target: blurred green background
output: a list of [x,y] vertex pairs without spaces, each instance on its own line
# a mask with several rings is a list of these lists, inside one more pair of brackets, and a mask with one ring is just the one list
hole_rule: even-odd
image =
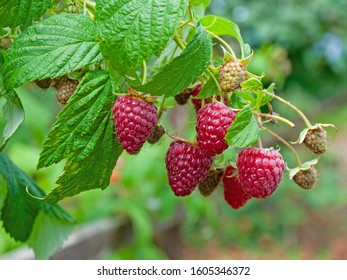
[[[346,145],[347,135],[347,49],[347,19],[344,13],[347,9],[347,0],[288,1],[272,0],[257,1],[253,0],[213,0],[207,12],[231,19],[238,24],[245,41],[255,50],[255,56],[248,69],[255,74],[261,74],[264,70],[266,83],[276,82],[277,88],[276,93],[296,105],[308,115],[313,123],[334,123],[338,130],[337,134],[333,129],[329,130],[329,149],[318,164],[319,180],[315,189],[308,191],[303,190],[285,177],[275,194],[266,200],[252,200],[239,210],[233,210],[224,202],[222,186],[212,196],[205,198],[197,191],[187,198],[175,198],[168,186],[164,161],[170,140],[166,137],[154,146],[147,144],[137,156],[122,155],[111,179],[111,186],[104,190],[93,190],[62,201],[61,205],[77,219],[79,226],[108,217],[114,219],[125,218],[131,225],[132,237],[101,254],[97,258],[131,259],[347,259],[347,155]],[[7,145],[6,152],[17,165],[32,176],[47,192],[55,187],[55,182],[64,167],[60,164],[37,171],[36,167],[43,142],[60,109],[53,90],[43,91],[32,85],[18,90],[26,113],[26,120]],[[173,127],[181,136],[194,139],[194,108],[190,103],[163,115],[165,123],[171,121]],[[273,105],[275,111],[297,123],[296,129],[289,130],[281,125],[275,130],[292,142],[305,126],[294,113],[275,101]],[[0,228],[0,255],[24,245],[15,242]],[[291,167],[295,164],[290,153],[283,147],[282,152]],[[297,147],[305,160],[313,157],[305,148]],[[268,145],[275,145],[272,139],[263,138]],[[231,45],[236,43],[226,38]]]

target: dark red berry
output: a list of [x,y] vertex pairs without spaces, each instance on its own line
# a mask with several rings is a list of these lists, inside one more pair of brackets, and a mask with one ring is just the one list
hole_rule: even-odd
[[213,161],[212,157],[205,156],[199,147],[192,144],[179,141],[175,141],[171,143],[171,144],[167,152],[166,157],[166,166],[168,177],[169,184],[171,188],[176,196],[185,196],[190,194],[194,190],[198,183],[205,179],[209,171]]
[[192,89],[186,88],[182,90],[179,94],[175,95],[175,97],[174,97],[177,104],[181,105],[185,105],[189,99],[192,93]]
[[192,98],[191,99],[197,113],[199,111],[202,105],[202,99],[194,98],[195,97],[200,93],[201,89],[201,84],[198,84],[192,91],[191,96],[192,94]]
[[223,170],[221,169],[217,169],[215,170],[210,170],[207,176],[203,181],[199,183],[198,188],[200,192],[203,196],[208,196],[212,194],[218,186],[220,182],[223,175]]
[[149,136],[153,131],[158,121],[157,110],[154,104],[146,101],[140,98],[127,95],[118,97],[113,108],[113,113],[116,133],[121,145],[129,154],[137,154]]
[[154,144],[158,142],[165,133],[165,128],[161,125],[157,125],[153,131],[149,136],[147,140],[150,144]]
[[284,161],[280,153],[272,149],[254,148],[247,148],[240,152],[238,156],[237,163],[239,178],[242,185],[243,189],[253,197],[258,198],[265,198],[271,195],[276,189],[282,178],[285,166]]
[[248,193],[246,193],[242,187],[238,177],[234,174],[235,170],[232,166],[228,166],[225,171],[223,176],[224,196],[225,201],[234,209],[238,209],[246,204],[248,200],[252,198]]
[[213,103],[207,104],[199,110],[197,118],[197,123],[196,128],[198,145],[206,155],[214,156],[214,155],[222,153],[226,149],[228,148],[228,145],[224,139],[228,129],[235,119],[235,114],[232,109],[220,102]]
[[42,80],[37,80],[36,79],[35,84],[42,89],[44,89],[44,90],[49,88],[50,87],[52,83],[52,79],[51,78],[47,78]]
[[191,93],[192,96],[195,97],[200,93],[201,89],[201,84],[199,84],[195,86]]

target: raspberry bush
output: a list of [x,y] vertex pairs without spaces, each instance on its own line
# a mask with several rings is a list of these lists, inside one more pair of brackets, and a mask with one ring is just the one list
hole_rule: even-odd
[[[153,1],[82,0],[70,1],[39,0],[35,1],[24,0],[25,5],[17,5],[17,1],[8,1],[0,11],[1,44],[0,61],[0,92],[6,102],[3,109],[6,125],[3,130],[0,158],[0,172],[5,182],[0,188],[0,207],[4,228],[15,240],[28,242],[34,249],[38,257],[46,258],[55,251],[72,228],[73,218],[55,203],[63,199],[96,188],[105,189],[109,184],[111,175],[120,155],[125,152],[141,157],[141,149],[146,141],[154,145],[163,137],[172,139],[171,145],[167,147],[166,164],[168,184],[175,196],[187,196],[199,189],[203,200],[223,184],[225,200],[234,210],[244,206],[248,200],[268,198],[275,192],[286,172],[302,189],[312,189],[317,178],[318,157],[303,163],[294,145],[304,143],[314,155],[322,156],[328,146],[326,129],[330,124],[312,124],[301,110],[275,93],[275,84],[262,84],[263,75],[259,76],[246,70],[253,57],[252,47],[244,42],[238,26],[230,20],[214,15],[203,14],[210,1],[203,0]],[[56,90],[57,100],[63,105],[43,145],[37,168],[44,168],[65,160],[65,168],[52,191],[47,194],[6,156],[6,144],[24,120],[24,110],[16,89],[28,83],[36,83],[38,92],[50,87]],[[196,139],[184,139],[173,130],[169,130],[166,116],[176,106],[192,106],[192,102],[196,111]],[[272,100],[281,102],[300,116],[307,127],[293,144],[273,131],[273,123],[293,127],[295,123],[273,111]],[[57,244],[46,251],[40,247],[39,239],[48,223],[55,228]],[[291,150],[297,163],[294,167],[287,167],[279,147]],[[263,147],[261,133],[272,135],[277,143],[274,147]],[[221,36],[231,37],[238,46],[231,47]],[[233,150],[236,156],[230,156],[229,150]]]

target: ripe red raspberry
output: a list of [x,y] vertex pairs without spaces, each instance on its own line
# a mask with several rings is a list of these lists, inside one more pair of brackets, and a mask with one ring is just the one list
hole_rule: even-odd
[[121,145],[129,154],[137,154],[149,136],[153,132],[158,120],[157,109],[153,103],[150,103],[140,98],[127,95],[118,97],[113,108],[113,114],[117,136]]
[[228,166],[225,171],[223,176],[224,196],[225,201],[234,209],[238,209],[246,204],[248,200],[252,198],[248,193],[246,193],[242,187],[238,177],[234,175],[235,171],[235,170],[232,166]]
[[280,153],[272,149],[254,148],[247,148],[240,152],[238,156],[237,163],[239,178],[242,185],[243,189],[253,197],[258,198],[265,198],[271,195],[276,189],[282,178],[285,166],[284,161]]
[[233,110],[224,104],[219,102],[206,104],[203,108],[201,108],[198,113],[196,129],[197,133],[197,141],[199,146],[203,152],[207,155],[213,156],[222,153],[226,148],[227,150],[228,145],[224,139],[228,129],[235,119],[235,114]]
[[166,160],[166,166],[168,177],[169,184],[171,188],[176,196],[185,196],[190,194],[194,190],[198,183],[205,179],[209,171],[213,161],[212,157],[205,156],[199,147],[192,144],[179,141],[175,141],[171,143],[171,144],[167,152],[165,162]]

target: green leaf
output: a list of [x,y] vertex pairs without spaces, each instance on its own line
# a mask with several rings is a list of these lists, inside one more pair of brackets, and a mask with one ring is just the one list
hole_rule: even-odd
[[247,91],[252,92],[261,89],[263,89],[263,85],[261,81],[259,79],[253,78],[249,78],[251,79],[248,79],[242,83],[241,82],[241,87],[243,91]]
[[176,95],[191,84],[196,81],[197,78],[202,75],[210,63],[212,52],[212,41],[209,35],[201,25],[197,25],[197,34],[192,39],[182,53],[165,66],[163,68],[159,73],[155,75],[151,81],[144,85],[131,85],[136,89],[152,95],[159,96],[163,95],[170,96]]
[[82,80],[76,91],[67,104],[58,115],[57,120],[47,138],[44,144],[43,150],[40,157],[38,167],[40,168],[54,164],[66,158],[67,160],[63,175],[56,182],[60,185],[44,199],[52,204],[68,196],[73,196],[83,191],[95,188],[105,188],[108,186],[110,177],[117,160],[122,151],[114,132],[114,124],[112,116],[112,107],[117,96],[113,94],[114,89],[113,80],[107,71],[99,70],[88,72]]
[[86,16],[78,14],[67,14],[63,13],[49,18],[43,21],[29,27],[18,37],[7,51],[5,56],[4,73],[4,83],[7,89],[15,88],[25,83],[40,79],[58,77],[91,64],[99,63],[103,60],[98,43],[96,29],[93,20]]
[[20,100],[17,94],[14,90],[6,91],[3,84],[2,73],[2,68],[0,68],[0,96],[4,96],[7,100],[3,108],[4,117],[6,122],[3,132],[3,142],[0,146],[0,151],[2,150],[9,139],[12,136],[19,126],[24,120],[24,111]]
[[4,205],[1,212],[1,218],[3,221],[3,225],[6,231],[17,241],[25,241],[30,235],[34,222],[39,211],[39,207],[35,200],[26,193],[26,186],[20,172],[12,163],[5,154],[1,152],[0,155],[0,172],[7,183],[7,194]]
[[244,56],[247,57],[251,55],[252,55],[253,50],[252,50],[251,46],[247,43],[245,43],[244,46]]
[[[3,83],[3,68],[1,64],[0,65],[0,97],[4,95],[5,95],[6,91],[5,87]],[[0,54],[1,56],[1,51]]]
[[36,1],[28,0],[0,0],[0,27],[15,27],[19,25],[27,25],[31,23],[35,19],[39,18],[45,13],[47,9],[51,7],[55,1],[53,0],[34,0]]
[[244,148],[249,146],[253,144],[258,141],[260,134],[260,130],[258,126],[257,121],[253,113],[250,105],[245,106],[236,116],[235,120],[230,127],[225,137],[226,142],[231,146],[236,146],[240,148]]
[[[4,63],[4,57],[2,52],[0,50],[0,66],[2,67]],[[0,89],[0,95],[1,93],[1,87]]]
[[39,200],[33,198],[28,192],[36,196],[41,196],[45,195],[44,191],[26,174],[11,162],[11,160],[2,151],[0,154],[0,172],[6,182],[7,188],[7,192],[1,214],[1,218],[5,229],[16,241],[26,241],[31,233],[38,214],[41,211],[53,219],[56,219],[66,223],[72,223],[74,222],[73,218],[57,205],[51,205]]
[[[3,133],[3,142],[1,146],[0,145],[0,150],[2,150],[5,145],[12,135],[13,135],[20,125],[24,120],[24,116],[25,116],[23,107],[19,98],[14,90],[12,90],[7,94],[7,101],[3,108],[4,118],[5,116],[6,124]],[[10,99],[8,96],[11,96]]]
[[95,20],[97,24],[100,36],[102,39],[101,46],[103,55],[113,63],[114,68],[127,73],[127,69],[131,69],[135,68],[154,54],[159,55],[161,51],[165,48],[170,38],[174,34],[182,16],[188,0],[178,0],[174,1],[160,0],[153,1],[151,0],[141,0],[137,1],[129,0],[99,0],[97,3]]
[[27,241],[29,247],[33,248],[35,255],[37,259],[47,259],[53,255],[62,245],[63,241],[67,238],[74,229],[74,225],[68,222],[56,219],[42,212],[40,212],[34,224],[31,235]]
[[[261,107],[272,101],[273,97],[271,95],[267,94],[264,92],[262,92],[262,96],[263,94],[262,100],[259,107]],[[274,91],[275,85],[273,82],[266,90],[271,93],[274,94],[275,94]]]
[[0,212],[4,205],[7,194],[7,188],[6,181],[2,178],[4,177],[0,176]]
[[[219,93],[219,89],[214,79],[212,78],[210,78],[207,82],[202,88],[202,89],[196,98],[198,98],[202,99],[210,97],[218,93]],[[216,75],[215,78],[218,82],[219,78],[219,75]]]
[[211,0],[189,0],[190,3],[194,6],[198,6],[202,4],[205,8],[209,6],[211,2]]
[[209,15],[205,16],[200,19],[200,23],[210,32],[218,36],[227,35],[228,35],[236,39],[240,45],[241,48],[244,52],[244,44],[238,25],[231,21],[227,19],[223,18],[213,15]]
[[54,203],[68,196],[73,196],[83,191],[98,188],[105,189],[109,184],[111,175],[118,158],[123,151],[116,138],[113,127],[113,120],[111,116],[104,131],[103,139],[95,147],[91,154],[87,157],[79,162],[67,161],[64,174],[59,179],[57,182],[60,185],[45,197],[45,202]]
[[273,97],[265,93],[261,90],[257,90],[256,93],[257,96],[256,100],[255,104],[256,102],[256,108],[260,109],[261,107],[265,105],[273,99]]
[[267,91],[274,94],[275,84],[276,83],[272,83],[268,86]]
[[235,92],[235,96],[236,94],[237,96],[242,98],[243,100],[251,102],[252,105],[255,104],[256,100],[255,95],[253,93],[241,91],[240,90],[236,90]]
[[85,75],[74,94],[70,99],[68,103],[57,116],[57,120],[44,143],[42,152],[39,161],[38,168],[46,167],[59,162],[65,158],[76,161],[82,160],[89,155],[103,134],[106,126],[116,97],[112,92],[114,90],[111,77],[107,71],[102,70],[90,71]]
[[232,94],[231,99],[231,103],[233,108],[237,109],[241,109],[245,106],[245,102],[247,105],[247,102],[241,97],[236,94]]

